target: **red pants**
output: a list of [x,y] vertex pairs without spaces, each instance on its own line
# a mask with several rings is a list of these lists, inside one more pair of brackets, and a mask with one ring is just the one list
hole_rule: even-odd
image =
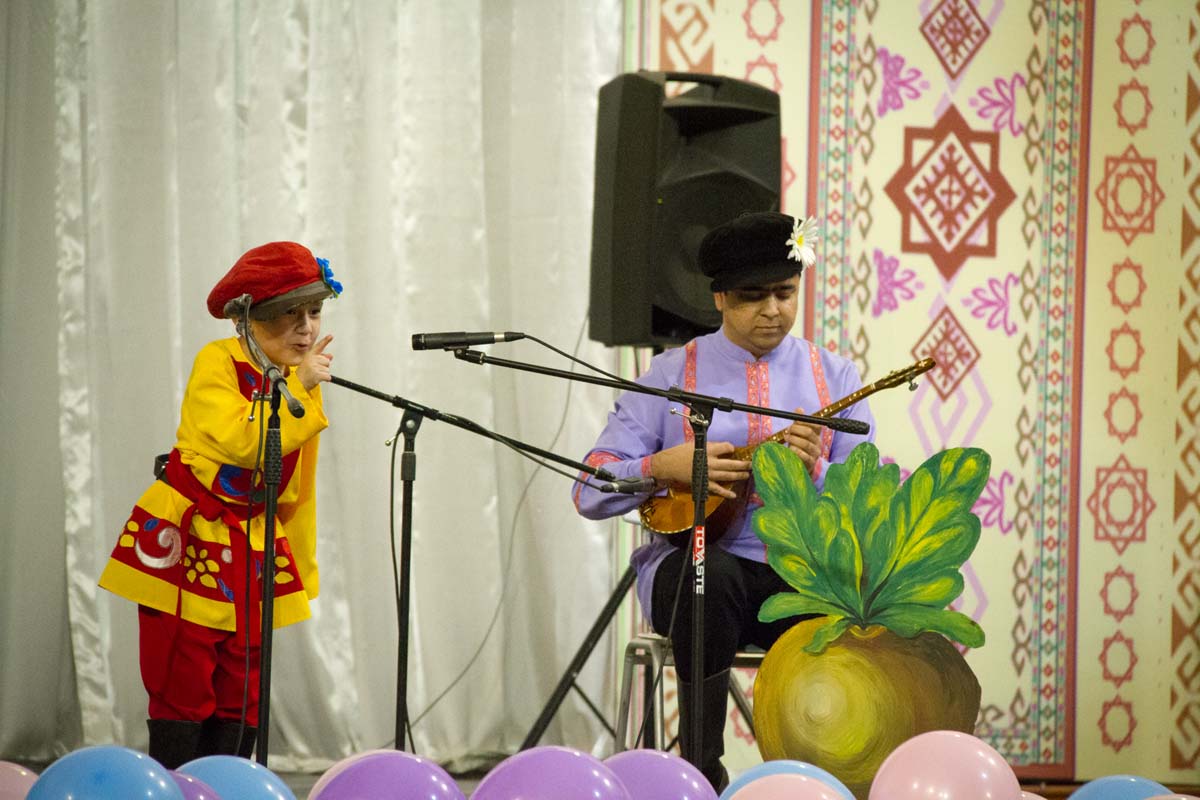
[[244,634],[214,629],[183,620],[175,615],[139,605],[140,662],[143,681],[149,695],[149,718],[203,722],[213,716],[226,720],[240,720],[245,692],[246,725],[257,726],[258,719],[260,648],[254,643],[249,650],[249,672],[247,676],[247,651]]

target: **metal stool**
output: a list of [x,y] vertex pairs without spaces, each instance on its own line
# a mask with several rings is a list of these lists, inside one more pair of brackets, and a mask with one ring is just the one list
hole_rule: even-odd
[[[625,652],[616,729],[616,752],[630,749],[628,741],[633,680],[636,670],[641,667],[646,713],[642,723],[645,734],[643,747],[665,750],[664,693],[661,679],[655,687],[655,680],[662,672],[664,666],[674,665],[668,638],[652,633],[644,633],[636,636],[628,643]],[[739,651],[734,658],[733,667],[758,669],[765,654],[760,651]],[[731,680],[730,693],[735,705],[753,731],[752,709],[746,698]]]

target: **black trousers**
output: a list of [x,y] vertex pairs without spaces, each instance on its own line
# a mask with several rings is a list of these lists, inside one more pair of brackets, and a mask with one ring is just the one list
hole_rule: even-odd
[[[792,590],[768,564],[736,557],[716,546],[710,546],[706,551],[704,610],[704,678],[730,669],[737,651],[751,645],[766,649],[803,617],[788,617],[769,624],[757,620],[758,610],[767,598],[779,592]],[[654,581],[651,608],[653,629],[658,633],[671,639],[677,673],[682,680],[692,681],[692,645],[693,567],[690,548],[681,548],[666,557],[657,570]],[[674,624],[671,630],[673,609]]]

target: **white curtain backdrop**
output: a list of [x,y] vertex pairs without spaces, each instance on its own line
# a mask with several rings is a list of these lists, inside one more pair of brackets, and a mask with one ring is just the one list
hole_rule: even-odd
[[[297,239],[328,260],[347,292],[325,306],[335,374],[576,458],[590,446],[612,399],[606,390],[409,350],[411,333],[442,330],[521,330],[608,367],[613,354],[585,337],[596,92],[620,68],[621,2],[612,0],[10,0],[0,4],[0,374],[4,463],[0,484],[0,759],[48,759],[86,743],[146,744],[134,606],[95,588],[95,580],[133,503],[151,479],[151,459],[172,446],[183,385],[198,347],[233,330],[204,310],[208,290],[246,248],[274,239]],[[454,426],[426,421],[417,435],[409,701],[419,753],[464,768],[518,747],[617,580],[609,527],[579,520],[570,504],[570,482]],[[314,617],[274,636],[272,768],[319,768],[345,755],[391,744],[395,722],[397,633],[389,533],[389,446],[401,413],[388,404],[330,385],[324,393],[332,425],[322,437],[318,505],[322,586]],[[572,693],[542,740],[590,749],[607,747],[603,728]],[[614,677],[603,644],[580,680],[591,696],[611,702]],[[569,364],[530,342],[491,347],[493,354],[565,367]]]

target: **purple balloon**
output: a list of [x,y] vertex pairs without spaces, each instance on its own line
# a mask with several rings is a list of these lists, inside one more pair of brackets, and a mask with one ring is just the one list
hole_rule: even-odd
[[223,800],[210,786],[194,776],[170,770],[170,775],[179,787],[185,800]]
[[369,800],[373,798],[386,798],[390,800],[466,800],[453,778],[435,762],[403,751],[383,750],[351,757],[340,766],[335,774],[309,794],[309,800]]
[[621,781],[611,769],[597,759],[581,751],[559,746],[543,746],[520,752],[502,761],[485,776],[471,796],[471,800],[633,800]]
[[718,796],[705,777],[690,763],[676,755],[656,750],[638,749],[620,752],[602,762],[613,771],[624,785],[632,800],[717,800]]
[[351,755],[334,763],[325,772],[321,774],[316,782],[311,788],[308,796],[309,800],[318,797],[320,791],[338,774],[351,764],[369,755],[390,751],[390,749],[375,749]]

